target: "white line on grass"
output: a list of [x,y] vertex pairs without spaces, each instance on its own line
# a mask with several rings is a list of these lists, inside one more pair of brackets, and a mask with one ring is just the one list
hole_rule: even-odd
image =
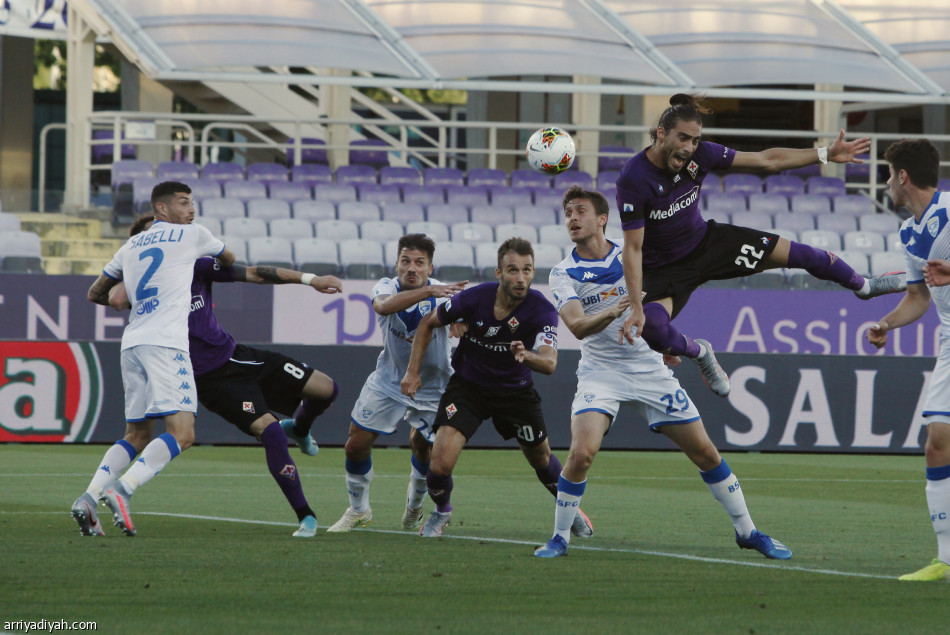
[[[664,558],[670,558],[698,562],[760,568],[787,570],[823,575],[886,580],[895,580],[893,576],[826,569],[820,569],[791,565],[741,561],[632,548],[601,547],[572,544],[570,550],[634,554]],[[160,512],[140,511],[136,514],[155,516],[247,524],[289,527],[297,527],[293,523],[200,515]],[[538,546],[537,542],[490,537],[442,535],[447,539],[530,546]],[[354,531],[388,534],[415,535],[415,532],[379,529],[361,528]],[[68,512],[14,512],[0,511],[0,515],[25,514],[49,514],[64,515]]]

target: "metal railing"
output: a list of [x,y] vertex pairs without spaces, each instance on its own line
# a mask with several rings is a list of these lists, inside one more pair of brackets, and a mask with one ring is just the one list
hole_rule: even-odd
[[[293,164],[301,164],[303,149],[318,148],[329,152],[351,149],[349,144],[308,145],[301,140],[304,126],[316,126],[326,131],[333,126],[369,128],[375,130],[397,129],[398,134],[385,134],[385,140],[390,144],[379,148],[389,151],[396,164],[406,164],[414,159],[417,165],[445,167],[463,157],[484,156],[486,167],[497,168],[501,157],[523,157],[523,141],[536,129],[551,122],[506,122],[400,119],[389,116],[377,119],[370,118],[269,119],[248,115],[181,114],[171,118],[165,113],[99,111],[90,116],[88,130],[110,128],[113,132],[112,139],[87,139],[86,166],[90,182],[94,172],[111,169],[111,164],[93,164],[91,151],[94,146],[112,145],[113,157],[121,157],[122,145],[170,147],[180,149],[189,161],[195,162],[196,153],[202,166],[221,149],[228,148],[240,153],[263,149],[287,156],[288,149],[293,149]],[[828,145],[837,135],[837,131],[801,131],[757,129],[703,128],[705,137],[748,137],[802,139],[816,145]],[[886,186],[877,176],[882,162],[877,159],[881,143],[903,138],[908,135],[884,133],[852,133],[847,138],[867,136],[871,139],[868,183],[850,184],[864,190],[874,199]],[[588,132],[647,135],[649,126],[601,125],[564,125],[573,134]],[[44,212],[46,181],[47,138],[49,130],[65,128],[65,124],[48,124],[40,132],[39,207]],[[135,122],[148,122],[176,133],[163,139],[136,139],[122,133]],[[449,140],[458,138],[457,131],[484,131],[485,143],[478,147],[452,145]],[[291,141],[277,140],[270,135],[273,124],[287,124],[295,131]],[[625,156],[617,153],[601,153],[598,148],[578,147],[577,157]],[[519,132],[515,147],[501,147],[499,134],[508,131]],[[950,144],[950,135],[927,135],[933,142]],[[232,132],[239,132],[250,139],[235,141],[225,139]],[[592,162],[589,171],[596,176],[596,162]],[[415,138],[422,145],[410,145],[409,138]],[[419,134],[424,129],[435,130],[435,134]],[[378,149],[371,145],[352,149]],[[949,160],[940,163],[943,168],[950,166]]]

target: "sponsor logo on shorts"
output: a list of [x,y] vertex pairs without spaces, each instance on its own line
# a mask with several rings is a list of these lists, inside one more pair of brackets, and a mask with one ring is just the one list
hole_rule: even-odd
[[362,408],[361,415],[363,419],[369,419],[372,415],[374,410],[366,408]]
[[695,179],[698,173],[699,165],[692,159],[686,168],[692,178]]
[[295,465],[292,464],[288,464],[283,467],[279,473],[282,476],[290,480],[294,480],[296,476],[297,471]]
[[507,323],[511,331],[513,332],[517,329],[520,324],[520,322],[515,318],[517,317],[512,316],[512,317]]
[[254,403],[249,401],[245,401],[242,403],[242,407],[243,411],[250,413],[255,413]]
[[448,405],[445,410],[447,415],[447,418],[451,419],[457,411],[457,407],[453,404]]
[[179,390],[190,390],[191,388],[189,383],[187,382],[182,382],[180,386],[179,385]]
[[485,334],[485,337],[491,337],[495,336],[498,332],[500,328],[501,327],[495,326],[493,326],[488,328]]
[[191,373],[187,370],[188,369],[181,367],[177,373],[177,375],[182,376],[187,376]]
[[173,359],[173,361],[179,361],[177,362],[185,361],[185,357],[179,352]]
[[191,401],[190,397],[186,396],[182,398],[182,399],[179,403],[179,405],[192,405],[192,401]]
[[586,403],[592,403],[595,397],[595,393],[591,393],[587,392],[589,393],[584,393],[583,398]]

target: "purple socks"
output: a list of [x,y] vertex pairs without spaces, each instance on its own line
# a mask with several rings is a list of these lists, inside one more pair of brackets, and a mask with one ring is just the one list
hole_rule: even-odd
[[303,492],[296,466],[289,453],[287,438],[285,433],[279,422],[274,421],[265,428],[261,435],[261,442],[265,449],[266,462],[270,472],[300,520],[309,515],[315,515],[308,503]]
[[851,290],[859,290],[863,287],[865,279],[854,271],[852,267],[832,253],[797,242],[790,242],[790,246],[788,258],[788,267],[803,269],[816,278],[835,282]]
[[326,399],[321,399],[307,398],[303,399],[294,414],[294,423],[293,430],[297,435],[302,437],[308,434],[316,417],[326,411],[335,400],[339,393],[339,387],[334,380],[332,395]]
[[693,340],[680,332],[671,323],[670,317],[661,304],[653,302],[644,305],[645,325],[641,333],[642,337],[652,349],[664,354],[684,356],[692,358],[698,357],[701,352],[700,346]]
[[557,486],[562,469],[562,465],[556,456],[552,453],[550,457],[548,465],[544,468],[536,469],[536,474],[539,480],[552,495],[557,496]]
[[452,511],[452,507],[450,501],[451,494],[454,484],[451,474],[448,476],[436,475],[430,469],[426,477],[426,481],[430,497],[435,502],[437,511],[441,513],[446,513]]

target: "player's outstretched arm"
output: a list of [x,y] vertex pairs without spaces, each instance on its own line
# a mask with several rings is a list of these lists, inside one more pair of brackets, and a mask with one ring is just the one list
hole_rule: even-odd
[[87,299],[97,304],[105,306],[109,306],[109,291],[122,281],[111,277],[102,273],[91,286],[87,293]]
[[380,295],[373,299],[373,309],[380,315],[390,315],[406,309],[430,297],[442,298],[450,297],[463,290],[468,283],[468,280],[454,283],[438,285],[430,285],[414,289],[405,290],[391,295]]
[[421,320],[414,334],[409,360],[405,374],[400,385],[401,392],[413,399],[421,384],[420,371],[422,362],[435,329],[443,326],[437,311],[432,311]]
[[630,297],[626,294],[616,305],[586,316],[579,300],[573,299],[566,303],[561,309],[559,313],[561,319],[576,338],[582,339],[600,332],[624,314],[626,310],[630,305]]
[[533,371],[548,375],[553,374],[556,369],[557,363],[557,350],[551,346],[540,346],[537,352],[529,350],[525,347],[522,341],[513,341],[510,345],[510,349],[516,361],[524,364]]
[[216,258],[222,265],[227,266],[231,266],[235,263],[236,258],[235,254],[229,248],[225,247],[224,249]]
[[928,261],[923,270],[925,283],[930,287],[938,287],[950,284],[950,262],[942,259],[933,259]]
[[313,288],[322,293],[333,294],[342,292],[342,282],[335,276],[330,275],[324,276],[318,276],[289,269],[265,265],[245,267],[238,265],[235,269],[235,279],[260,284],[288,284],[295,283],[304,284]]
[[824,154],[826,160],[835,163],[863,163],[857,156],[868,152],[870,148],[870,139],[862,138],[851,141],[844,141],[844,130],[840,130],[837,138],[833,144],[824,148],[806,148],[802,149],[788,148],[772,148],[756,152],[736,152],[732,167],[737,168],[762,170],[773,172],[815,164],[820,162],[820,157]]
[[871,344],[878,348],[882,348],[887,342],[887,332],[914,322],[925,314],[930,304],[930,291],[924,284],[912,284],[907,286],[907,291],[897,306],[883,318],[868,328],[866,332],[866,337]]
[[624,243],[622,251],[623,261],[623,271],[628,293],[630,313],[624,323],[619,335],[618,342],[622,344],[625,338],[631,345],[635,342],[635,338],[639,337],[645,323],[645,317],[642,304],[642,251],[644,228],[624,230]]

